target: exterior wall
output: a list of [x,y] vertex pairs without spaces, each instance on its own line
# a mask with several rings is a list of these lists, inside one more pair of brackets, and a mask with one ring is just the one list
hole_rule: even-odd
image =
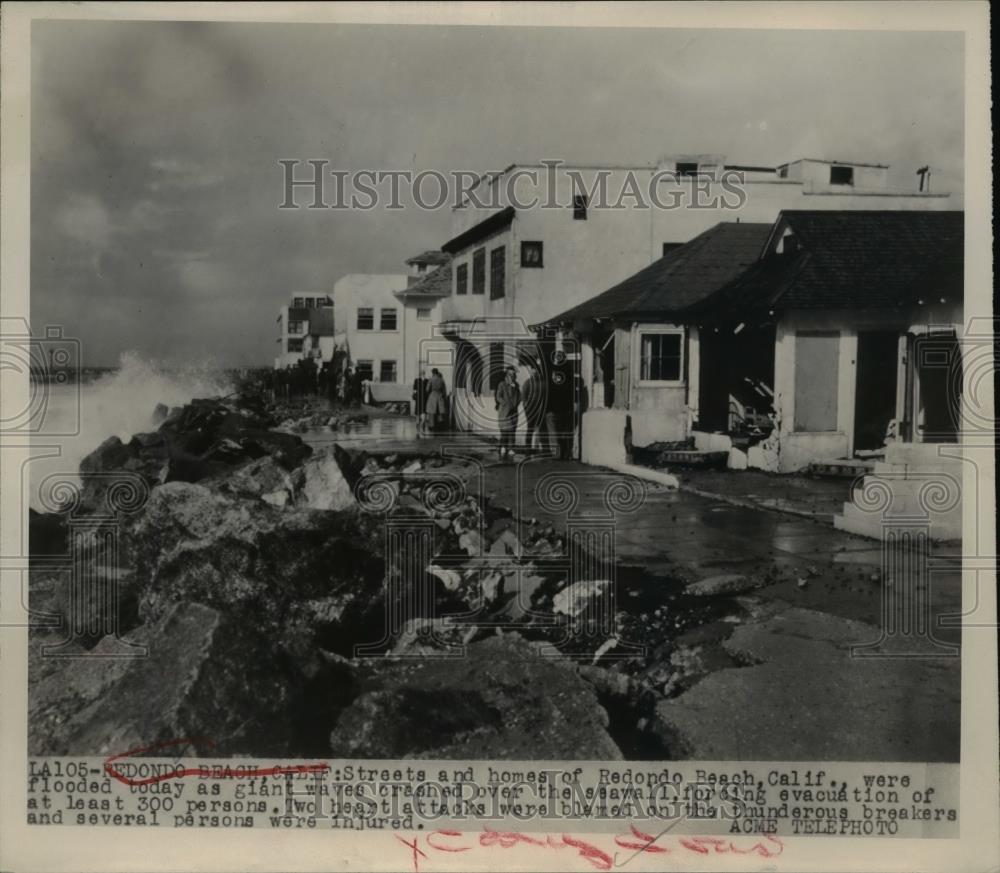
[[[507,245],[507,279],[511,287],[501,305],[473,301],[454,298],[442,315],[445,320],[472,318],[484,314],[520,315],[529,324],[537,324],[600,293],[662,256],[663,243],[684,243],[721,221],[773,222],[782,209],[832,209],[930,210],[953,209],[958,205],[950,195],[888,190],[886,168],[854,166],[854,186],[829,186],[829,162],[799,161],[789,165],[790,178],[780,179],[773,173],[745,172],[743,186],[705,174],[696,179],[672,177],[677,160],[669,160],[659,166],[611,167],[575,167],[567,164],[550,174],[542,164],[512,167],[498,177],[484,181],[477,190],[486,208],[471,205],[452,211],[452,234],[458,235],[510,204],[518,210],[511,226],[457,254],[454,265],[471,260],[471,251],[485,245],[488,251],[500,244]],[[571,204],[575,186],[570,174],[575,173],[585,188],[592,191],[601,172],[606,176],[607,200],[618,208],[589,208],[586,221],[574,220]],[[520,242],[535,240],[544,243],[544,267],[520,268]],[[655,194],[653,208],[639,208],[624,186],[629,172],[637,180],[643,198]],[[518,205],[546,202],[568,205],[553,209]],[[721,173],[722,156],[711,156],[716,173]],[[695,156],[699,162],[710,156]]]
[[[770,455],[768,464],[779,472],[791,472],[802,469],[815,460],[853,456],[857,344],[858,332],[868,330],[898,330],[901,335],[927,324],[961,324],[961,304],[945,304],[915,312],[804,311],[788,313],[777,326],[775,357],[775,403],[778,420],[779,447],[776,456]],[[835,428],[818,432],[796,430],[795,396],[796,392],[796,335],[807,331],[834,331],[839,333],[839,354],[836,373],[828,373],[817,367],[798,373],[816,381],[816,391],[835,387],[837,401],[837,419]],[[903,392],[899,386],[904,382],[905,361],[901,358],[897,384],[897,419],[903,416]]]
[[687,381],[685,377],[688,363],[682,359],[680,379],[668,383],[650,382],[641,380],[641,334],[648,332],[680,333],[682,355],[686,355],[686,330],[676,325],[660,323],[646,323],[631,325],[631,353],[629,357],[630,382],[628,395],[629,399],[629,410],[632,420],[632,440],[634,445],[643,446],[659,441],[674,441],[686,438],[689,432],[689,414],[687,404]]
[[[490,315],[505,315],[507,309],[513,309],[513,281],[511,255],[512,245],[512,229],[508,226],[456,253],[451,264],[452,278],[452,295],[441,302],[440,321],[468,321]],[[490,253],[500,246],[506,246],[505,291],[503,300],[490,301]],[[473,279],[473,253],[484,248],[486,263],[486,278],[484,292],[478,295],[472,293]],[[457,280],[458,266],[465,264],[467,271],[467,294],[457,295]]]
[[[276,345],[277,351],[274,365],[276,369],[283,369],[289,366],[293,366],[305,357],[305,349],[308,342],[308,330],[306,326],[294,334],[288,333],[289,319],[289,306],[284,306],[279,309],[278,323],[279,329]],[[303,343],[303,350],[296,352],[288,351],[288,339],[301,339]]]
[[[852,164],[848,162],[833,162],[809,159],[803,159],[787,164],[787,179],[803,182],[808,189],[817,190],[831,187],[829,182],[831,166],[853,166],[853,188],[857,190],[886,190],[888,183],[888,166]],[[841,186],[833,186],[836,191]]]
[[[373,381],[380,382],[380,365],[383,360],[396,361],[396,383],[401,385],[405,359],[403,340],[405,320],[403,303],[393,293],[406,287],[407,278],[405,274],[350,274],[339,279],[334,286],[334,307],[336,332],[345,336],[352,367],[359,360],[371,360],[373,364]],[[374,330],[357,330],[357,309],[365,307],[374,309]],[[380,309],[395,308],[397,317],[395,330],[380,330]]]
[[[423,372],[429,377],[432,367],[440,370],[450,395],[454,384],[454,373],[453,362],[454,348],[451,342],[439,333],[438,325],[442,321],[440,300],[413,299],[405,300],[402,309],[403,326],[402,345],[402,360],[399,382],[406,387],[406,399],[410,401],[413,381]],[[422,308],[430,309],[430,319],[418,319],[418,311]]]
[[627,455],[624,438],[628,417],[626,410],[614,409],[591,409],[584,413],[581,420],[581,459],[584,463],[599,465],[615,465],[627,463]]
[[[593,350],[588,338],[582,345],[581,372],[592,400],[591,408],[581,419],[581,450],[584,457],[603,458],[593,463],[625,463],[624,429],[626,418],[631,419],[632,445],[642,447],[658,441],[678,441],[690,436],[689,375],[697,365],[697,358],[691,359],[692,351],[697,355],[697,329],[691,329],[695,338],[693,345],[685,327],[664,323],[644,323],[615,326],[616,382],[614,409],[603,408],[602,387],[591,381]],[[681,346],[687,359],[682,361],[680,379],[670,383],[650,382],[641,380],[641,335],[645,332],[678,332],[681,336]]]

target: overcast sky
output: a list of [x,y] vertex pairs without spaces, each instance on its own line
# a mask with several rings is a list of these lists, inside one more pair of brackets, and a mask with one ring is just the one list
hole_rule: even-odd
[[326,159],[341,169],[488,170],[544,158],[581,162],[650,164],[666,153],[723,152],[730,162],[775,165],[801,156],[890,163],[893,183],[912,190],[917,166],[931,164],[935,188],[960,191],[963,177],[963,59],[961,34],[446,27],[192,23],[34,22],[32,50],[32,323],[37,334],[45,324],[60,324],[83,341],[85,363],[112,364],[126,349],[164,360],[267,365],[273,360],[276,310],[292,294],[329,291],[337,277],[349,272],[404,272],[403,259],[448,239],[448,211],[281,211],[281,158]]

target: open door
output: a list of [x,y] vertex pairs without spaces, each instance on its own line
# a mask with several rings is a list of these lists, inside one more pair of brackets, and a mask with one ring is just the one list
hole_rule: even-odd
[[891,331],[874,331],[858,333],[854,427],[854,451],[879,449],[883,446],[888,424],[896,416],[898,333]]
[[960,347],[954,333],[942,333],[916,337],[914,347],[915,404],[916,437],[919,442],[946,443],[957,443],[960,416],[962,379]]

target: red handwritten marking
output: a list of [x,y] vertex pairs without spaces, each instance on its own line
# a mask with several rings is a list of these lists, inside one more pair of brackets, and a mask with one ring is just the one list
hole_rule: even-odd
[[429,846],[438,851],[455,853],[468,851],[473,847],[469,846],[452,846],[438,845],[432,839],[435,835],[439,835],[449,837],[463,837],[462,832],[451,830],[436,830],[427,835],[426,840]]
[[615,837],[615,842],[619,847],[634,850],[638,852],[647,852],[652,854],[665,853],[669,853],[670,849],[661,845],[656,845],[657,837],[640,831],[634,825],[630,825],[630,829],[633,835],[638,838],[638,841],[632,840],[626,835],[619,835]]
[[232,768],[226,767],[222,773],[207,767],[184,768],[143,778],[134,778],[124,775],[111,764],[121,759],[166,748],[190,745],[198,743],[214,747],[215,743],[210,740],[201,738],[174,739],[144,747],[135,748],[109,757],[104,761],[104,770],[107,775],[126,785],[133,787],[147,785],[171,779],[193,776],[222,779],[237,778],[253,778],[278,775],[325,772],[329,771],[329,765],[323,763],[300,765],[278,766],[264,769],[240,767]]
[[[476,841],[479,847],[508,849],[520,845],[548,849],[576,849],[579,857],[585,860],[594,868],[604,871],[611,870],[614,865],[614,857],[594,843],[564,834],[560,836],[551,835],[541,838],[514,831],[496,831],[486,828],[477,838],[469,833],[469,838]],[[678,837],[679,846],[697,854],[756,854],[764,858],[774,857],[782,853],[785,845],[776,837],[764,834],[764,839],[747,846],[740,845],[731,840],[717,837]],[[643,832],[630,823],[630,834],[618,834],[613,841],[619,847],[652,854],[670,853],[673,849],[657,842],[663,834],[658,837]],[[452,841],[466,835],[459,831],[449,830],[437,830],[427,834],[425,841],[428,848],[447,853],[463,852],[472,849],[476,845],[455,845]],[[396,833],[397,838],[412,850],[414,873],[419,873],[419,857],[427,859],[428,855],[419,848],[420,837],[416,835],[411,843]],[[439,845],[436,837],[448,837],[448,845]]]
[[563,842],[567,845],[578,849],[581,856],[589,862],[594,867],[601,870],[611,870],[613,863],[612,856],[608,854],[594,845],[567,835],[562,835]]
[[418,848],[419,837],[414,837],[412,843],[408,841],[397,833],[395,835],[397,839],[412,850],[412,862],[415,873],[419,873],[419,864],[418,855],[427,859],[427,855],[422,850]]

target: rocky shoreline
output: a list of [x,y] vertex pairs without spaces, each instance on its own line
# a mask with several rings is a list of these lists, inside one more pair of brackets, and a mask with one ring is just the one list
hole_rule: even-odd
[[[243,397],[156,409],[155,429],[123,442],[109,438],[81,463],[82,486],[77,503],[57,514],[30,514],[31,554],[66,555],[68,513],[77,521],[107,513],[114,485],[125,476],[149,489],[141,505],[119,517],[117,568],[92,564],[86,571],[110,584],[92,586],[73,599],[67,574],[45,564],[30,571],[32,612],[106,631],[110,613],[117,613],[118,634],[79,634],[59,652],[104,657],[46,658],[40,649],[65,641],[66,630],[49,625],[31,628],[30,753],[103,755],[187,736],[212,739],[211,754],[282,757],[563,759],[675,759],[689,756],[691,744],[660,716],[664,703],[715,672],[755,661],[726,641],[758,604],[743,594],[768,580],[726,575],[689,585],[640,578],[620,567],[613,634],[590,617],[613,583],[600,579],[567,581],[565,537],[549,523],[513,518],[511,511],[463,487],[473,465],[441,454],[362,451],[334,445],[315,452],[297,433],[320,425],[334,430],[366,413],[269,406]],[[408,539],[405,549],[394,546],[393,535]]]

